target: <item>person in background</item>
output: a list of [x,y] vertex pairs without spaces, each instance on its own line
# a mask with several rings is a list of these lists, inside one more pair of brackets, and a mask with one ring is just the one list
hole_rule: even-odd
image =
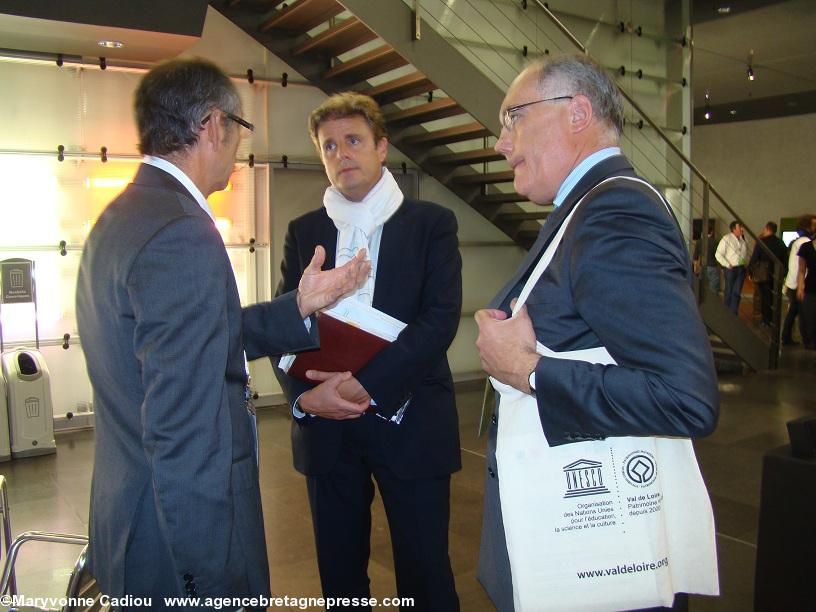
[[725,280],[723,299],[726,306],[736,315],[738,311],[745,274],[745,269],[747,261],[747,245],[744,238],[742,225],[735,220],[729,226],[730,232],[720,240],[715,255],[716,261],[724,268]]
[[[816,215],[806,214],[797,218],[797,238],[791,242],[789,250],[788,269],[783,289],[788,299],[789,305],[783,325],[781,337],[782,344],[786,346],[792,346],[796,344],[793,338],[793,327],[800,310],[800,305],[797,295],[799,268],[798,252],[800,247],[816,233]],[[800,316],[799,323],[800,335],[802,335],[802,320]]]
[[788,257],[788,250],[784,243],[777,235],[778,225],[772,221],[768,221],[759,234],[759,241],[764,244],[774,257],[773,259],[758,242],[755,246],[749,261],[748,269],[759,295],[761,318],[761,323],[766,326],[771,326],[772,322],[773,298],[773,289],[775,282],[775,266],[777,261],[781,262],[783,275],[787,275]]
[[802,242],[797,252],[799,261],[797,287],[797,296],[800,306],[800,326],[804,347],[809,350],[816,350],[816,248],[816,244],[813,239]]

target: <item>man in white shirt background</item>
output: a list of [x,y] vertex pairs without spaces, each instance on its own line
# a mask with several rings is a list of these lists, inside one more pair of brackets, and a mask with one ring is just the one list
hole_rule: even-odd
[[724,303],[733,313],[737,314],[744,280],[747,260],[748,256],[747,245],[743,236],[743,227],[738,221],[732,221],[729,227],[731,231],[720,240],[715,256],[717,261],[725,270]]

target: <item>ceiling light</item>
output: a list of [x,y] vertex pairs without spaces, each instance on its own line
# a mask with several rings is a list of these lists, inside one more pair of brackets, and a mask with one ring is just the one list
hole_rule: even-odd
[[731,109],[729,112],[731,116],[735,116],[737,114],[737,110],[735,109]]
[[722,5],[717,7],[717,13],[722,15],[729,14],[731,10],[731,6],[729,5]]
[[754,72],[751,65],[749,65],[747,70],[747,74],[748,78],[750,81],[754,81],[755,77]]
[[121,41],[109,40],[101,40],[97,42],[100,47],[109,48],[114,48],[116,49],[121,48],[125,45]]
[[712,115],[710,107],[710,92],[706,88],[705,93],[704,118],[707,120],[711,119]]

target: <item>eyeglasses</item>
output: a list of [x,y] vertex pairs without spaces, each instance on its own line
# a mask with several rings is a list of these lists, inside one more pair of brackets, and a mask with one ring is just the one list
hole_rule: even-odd
[[[225,116],[229,119],[235,122],[249,130],[249,131],[254,132],[255,126],[251,123],[240,117],[226,111],[222,111]],[[202,125],[206,123],[210,120],[211,116],[209,113],[202,121]]]
[[238,116],[228,112],[224,111],[224,113],[228,118],[242,126],[253,133],[255,128],[253,124]]
[[567,95],[560,96],[542,99],[513,106],[505,109],[502,115],[502,126],[508,131],[512,131],[515,124],[519,117],[518,111],[526,107],[541,103],[571,99],[575,96]]

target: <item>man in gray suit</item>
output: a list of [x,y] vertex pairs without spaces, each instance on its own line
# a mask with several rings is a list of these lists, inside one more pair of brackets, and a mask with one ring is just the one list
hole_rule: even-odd
[[[619,148],[624,113],[616,86],[601,67],[584,56],[567,56],[536,62],[519,75],[508,90],[501,109],[502,131],[496,146],[514,169],[514,187],[536,204],[555,204],[528,256],[488,308],[475,313],[480,333],[477,342],[483,368],[498,381],[531,398],[549,447],[614,437],[659,436],[690,438],[711,434],[716,424],[719,398],[712,354],[691,287],[693,276],[684,241],[674,217],[652,186],[639,179]],[[499,484],[502,477],[496,462],[497,431],[503,415],[498,413],[491,426],[486,469],[485,506],[478,577],[501,612],[514,610],[513,569],[508,554]],[[565,232],[547,268],[532,282],[526,304],[511,318],[509,312],[548,247],[566,222]],[[617,364],[602,366],[578,359],[575,353],[605,348]],[[552,351],[547,357],[537,353],[537,341]],[[676,597],[678,609],[686,605],[685,595]]]
[[[299,288],[273,301],[242,309],[231,265],[205,197],[227,185],[242,131],[254,127],[240,117],[242,107],[236,88],[222,71],[206,60],[186,59],[160,64],[144,77],[136,92],[135,113],[144,160],[131,185],[108,206],[94,226],[82,255],[77,288],[77,320],[94,394],[96,421],[96,444],[90,515],[90,567],[104,593],[112,597],[151,597],[154,610],[168,606],[163,597],[269,597],[269,578],[259,487],[254,415],[248,405],[246,359],[314,347],[318,344],[303,322],[312,312],[335,301],[368,275],[368,265],[360,255],[343,268],[320,272],[325,253],[319,246]],[[250,606],[237,600],[232,607]]]

